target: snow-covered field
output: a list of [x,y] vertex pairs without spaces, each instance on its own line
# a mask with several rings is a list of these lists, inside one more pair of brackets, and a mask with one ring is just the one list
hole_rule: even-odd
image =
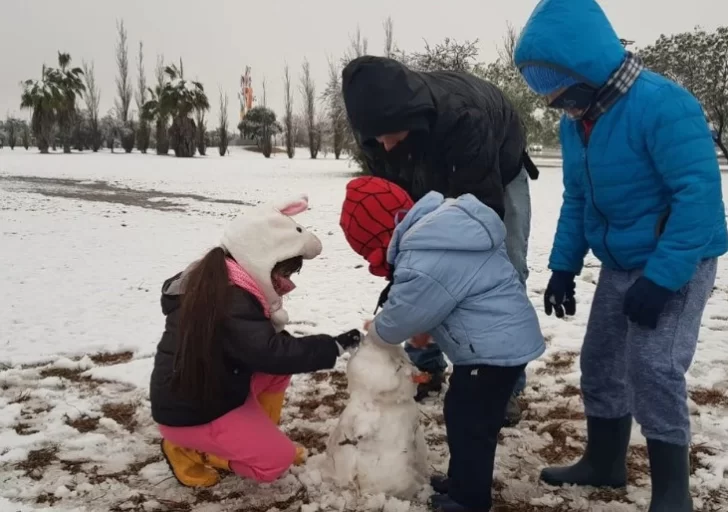
[[[297,333],[338,332],[359,326],[371,314],[382,283],[370,275],[342,237],[337,221],[345,184],[354,169],[344,161],[306,159],[303,149],[292,162],[282,155],[269,160],[233,147],[233,156],[183,160],[153,155],[98,154],[46,155],[7,149],[0,151],[0,469],[0,511],[52,510],[57,511],[195,510],[204,511],[296,511],[361,510],[397,512],[426,510],[422,501],[410,503],[334,489],[321,481],[322,456],[316,455],[275,484],[259,485],[228,475],[217,488],[196,492],[179,487],[160,458],[156,429],[150,418],[147,388],[154,350],[164,324],[158,299],[161,283],[217,242],[224,224],[243,207],[305,191],[310,195],[311,210],[300,219],[324,241],[322,257],[306,264],[287,306]],[[643,511],[649,497],[646,450],[637,428],[633,437],[630,485],[626,492],[589,489],[549,489],[537,482],[538,471],[544,464],[567,462],[579,453],[584,438],[582,405],[579,396],[578,354],[599,267],[591,258],[578,284],[579,311],[576,317],[566,322],[541,314],[541,295],[549,275],[545,268],[560,202],[561,184],[558,163],[551,160],[532,187],[534,219],[530,249],[530,293],[538,309],[549,352],[529,367],[530,381],[524,397],[525,419],[517,428],[503,431],[497,464],[497,511]],[[728,259],[722,259],[715,290],[704,317],[700,346],[689,376],[694,429],[693,488],[698,511],[728,510],[728,277]],[[284,412],[283,429],[319,454],[347,399],[344,360],[335,371],[295,378]],[[430,451],[429,464],[433,470],[445,470],[446,450],[440,397],[422,406],[421,417]],[[724,196],[728,197],[728,178],[723,181]]]

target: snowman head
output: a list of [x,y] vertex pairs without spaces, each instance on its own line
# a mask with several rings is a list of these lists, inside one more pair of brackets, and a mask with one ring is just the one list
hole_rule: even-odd
[[347,374],[350,394],[363,400],[385,404],[394,404],[413,400],[416,393],[416,384],[413,379],[416,372],[402,346],[384,346],[365,337],[356,353],[351,358],[348,365]]

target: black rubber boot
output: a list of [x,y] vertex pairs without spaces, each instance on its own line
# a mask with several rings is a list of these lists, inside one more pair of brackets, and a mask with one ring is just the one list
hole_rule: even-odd
[[445,475],[433,475],[430,479],[430,484],[434,492],[438,494],[447,494],[449,491],[450,485],[449,477]]
[[430,392],[438,393],[442,390],[442,386],[444,378],[444,372],[436,372],[431,374],[430,381],[422,384],[419,384],[417,388],[417,392],[415,396],[415,401],[420,402],[429,396]]
[[651,504],[647,512],[690,512],[694,511],[689,485],[690,466],[689,457],[689,447],[671,444],[648,439],[647,443],[650,465],[652,488]]
[[587,417],[587,428],[588,434],[586,450],[582,457],[576,464],[566,467],[553,467],[544,469],[541,473],[541,480],[550,485],[558,486],[565,485],[572,485],[619,488],[625,486],[627,482],[627,473],[626,460],[631,431],[632,417],[626,416],[618,419],[606,419],[591,417]]
[[520,406],[518,402],[517,396],[512,395],[508,403],[504,420],[504,427],[512,428],[516,426],[521,420],[522,416],[522,411]]

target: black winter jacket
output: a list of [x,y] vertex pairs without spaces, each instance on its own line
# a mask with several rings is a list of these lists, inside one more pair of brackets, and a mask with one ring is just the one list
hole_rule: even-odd
[[[526,154],[526,138],[519,116],[505,95],[493,84],[467,73],[449,72],[414,72],[395,60],[379,57],[366,56],[351,61],[342,72],[342,87],[346,109],[364,160],[364,164],[372,174],[392,181],[406,190],[416,201],[433,189],[451,198],[470,192],[503,217],[504,213],[504,187],[518,175],[525,163],[532,178],[537,178],[537,171]],[[409,130],[411,134],[389,153],[375,140],[375,136]]]
[[216,340],[219,351],[219,376],[222,396],[215,408],[204,407],[199,401],[179,396],[172,388],[171,383],[174,372],[174,362],[177,345],[181,298],[180,273],[164,283],[161,300],[163,312],[166,316],[166,326],[156,352],[150,387],[150,396],[153,420],[160,424],[173,427],[201,425],[211,422],[243,404],[249,395],[251,376],[255,372],[283,375],[312,372],[333,367],[339,354],[338,346],[333,337],[325,335],[295,337],[285,332],[276,333],[272,324],[264,315],[262,306],[255,297],[243,289],[233,287],[229,311]]

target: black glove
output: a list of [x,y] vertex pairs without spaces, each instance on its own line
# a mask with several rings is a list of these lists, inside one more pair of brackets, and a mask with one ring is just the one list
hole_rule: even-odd
[[563,318],[565,314],[569,316],[573,316],[576,310],[575,293],[575,274],[570,272],[560,271],[553,271],[544,295],[544,307],[546,314],[550,316],[553,310],[557,318]]
[[335,337],[336,342],[345,350],[347,350],[358,346],[361,341],[362,336],[359,330],[355,329]]
[[623,312],[631,321],[645,328],[656,329],[659,317],[662,313],[668,301],[675,293],[659,285],[644,277],[639,277],[626,293],[623,308]]

